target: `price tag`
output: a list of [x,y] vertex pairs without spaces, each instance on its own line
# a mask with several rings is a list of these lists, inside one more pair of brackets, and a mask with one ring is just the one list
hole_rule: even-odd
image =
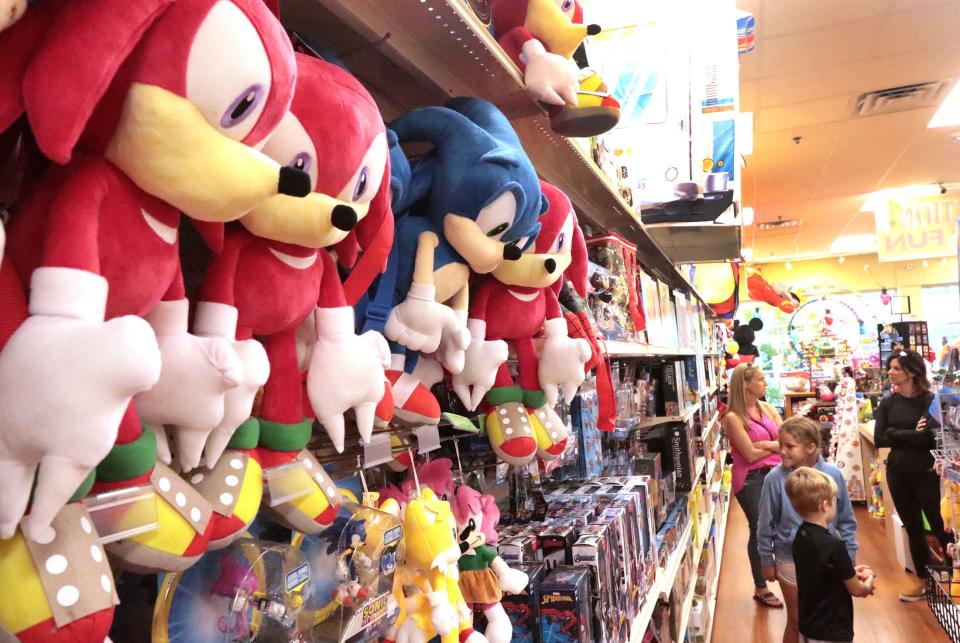
[[418,453],[426,453],[440,448],[440,439],[437,425],[424,425],[414,430],[418,443]]
[[480,432],[477,426],[467,417],[452,413],[444,412],[443,415],[452,425],[456,429],[462,431],[473,433],[478,433]]
[[379,433],[372,436],[369,444],[363,444],[364,456],[363,468],[369,468],[391,461],[393,457],[389,434]]

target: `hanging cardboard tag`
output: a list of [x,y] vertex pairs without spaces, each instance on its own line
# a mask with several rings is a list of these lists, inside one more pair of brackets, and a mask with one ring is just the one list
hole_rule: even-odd
[[370,468],[388,462],[393,459],[391,444],[389,434],[379,433],[372,436],[369,444],[363,444],[364,455],[363,468]]
[[424,425],[414,430],[418,443],[418,452],[422,454],[438,449],[440,445],[440,439],[437,425]]

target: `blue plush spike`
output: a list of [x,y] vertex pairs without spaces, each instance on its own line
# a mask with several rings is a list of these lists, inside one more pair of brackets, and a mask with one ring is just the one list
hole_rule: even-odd
[[515,149],[501,147],[486,153],[480,157],[479,162],[487,162],[501,165],[510,168],[519,168],[526,157],[522,153]]

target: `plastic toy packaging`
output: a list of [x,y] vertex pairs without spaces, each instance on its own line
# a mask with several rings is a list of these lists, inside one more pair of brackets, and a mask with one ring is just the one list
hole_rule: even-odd
[[393,575],[397,565],[397,551],[402,533],[399,519],[387,513],[361,505],[348,504],[347,509],[353,514],[346,522],[341,532],[335,573],[337,585],[331,594],[340,618],[328,618],[318,624],[316,635],[323,641],[357,642],[379,640],[390,626],[396,622],[400,608],[393,594]]
[[164,576],[155,610],[152,641],[167,643],[275,643],[312,643],[318,640],[311,634],[317,613],[305,601],[311,580],[311,567],[301,551],[292,545],[242,538],[228,548],[207,556],[187,571]]

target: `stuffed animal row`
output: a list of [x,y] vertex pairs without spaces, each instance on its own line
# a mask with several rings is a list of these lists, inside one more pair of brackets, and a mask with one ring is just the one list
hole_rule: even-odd
[[[22,581],[0,590],[0,631],[25,641],[104,640],[117,602],[112,570],[180,571],[239,537],[263,508],[274,520],[304,533],[318,533],[333,521],[342,502],[335,483],[306,447],[316,421],[339,452],[354,424],[361,441],[369,441],[375,426],[437,424],[441,410],[429,387],[445,376],[470,410],[483,406],[492,447],[514,465],[561,456],[568,432],[552,406],[575,393],[592,352],[586,339],[571,339],[557,296],[567,278],[583,294],[586,262],[582,236],[567,196],[539,179],[507,119],[490,102],[466,97],[406,113],[386,127],[370,94],[343,68],[293,51],[288,36],[260,0],[147,0],[131,6],[121,0],[35,0],[23,18],[0,33],[0,55],[11,52],[0,75],[0,131],[18,132],[43,155],[42,172],[26,172],[21,195],[12,212],[0,274],[0,533],[0,577]],[[431,559],[422,571],[434,587],[422,632],[473,637],[457,575],[438,578]],[[459,558],[452,513],[444,501],[423,496],[409,516],[412,525],[445,511]],[[183,225],[190,225],[210,252],[200,266],[180,258]],[[509,588],[518,583],[473,540],[468,549]],[[491,507],[464,491],[460,512],[487,516]],[[402,147],[410,142],[433,145],[425,155],[409,158]],[[508,343],[517,353],[517,375],[507,366]],[[494,631],[504,623],[496,611],[488,615]],[[424,600],[409,597],[414,614]]]

